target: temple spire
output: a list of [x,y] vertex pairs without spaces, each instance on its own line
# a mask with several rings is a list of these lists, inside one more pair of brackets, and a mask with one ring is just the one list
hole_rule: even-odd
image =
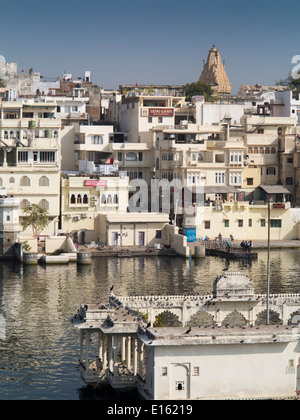
[[201,82],[208,84],[212,86],[216,93],[225,94],[231,94],[231,84],[225,71],[225,69],[218,49],[214,45],[209,51],[208,57],[205,65],[199,80]]

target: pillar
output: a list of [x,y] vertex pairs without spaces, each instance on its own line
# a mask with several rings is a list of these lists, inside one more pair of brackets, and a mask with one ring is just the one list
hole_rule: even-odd
[[127,347],[126,351],[127,349],[126,365],[128,370],[132,369],[131,368],[131,338],[129,335],[127,338]]
[[107,336],[105,335],[103,335],[103,358],[102,360],[103,364],[103,368],[105,371],[108,367],[107,360],[108,360],[107,349]]
[[113,371],[113,363],[112,340],[112,335],[109,335],[108,340],[108,368],[112,373]]
[[139,366],[138,373],[141,378],[143,378],[143,370],[144,366],[143,362],[144,362],[143,352],[144,346],[143,344],[139,339],[138,344],[138,350],[139,362]]
[[84,347],[84,331],[82,330],[80,330],[80,361],[83,365],[83,361]]
[[137,343],[137,339],[135,338],[133,338],[133,374],[136,375],[137,375],[137,372],[138,364],[137,362],[138,358]]
[[118,374],[118,362],[117,358],[118,354],[118,338],[115,336],[112,337],[112,341],[113,359],[113,372],[114,376],[117,376]]
[[85,368],[86,366],[86,371],[90,370],[89,369],[89,357],[90,341],[90,335],[89,331],[86,331],[85,337],[86,353],[86,357],[85,364],[86,362]]
[[125,361],[126,359],[126,337],[122,337],[121,348],[121,355],[122,361]]

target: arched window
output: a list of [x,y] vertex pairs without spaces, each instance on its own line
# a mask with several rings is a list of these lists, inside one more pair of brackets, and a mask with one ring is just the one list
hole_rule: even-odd
[[268,147],[266,147],[265,152],[266,154],[270,154],[270,148]]
[[39,186],[49,186],[49,180],[46,176],[42,176],[39,180]]
[[88,204],[88,195],[86,194],[84,194],[83,199],[83,204]]
[[257,154],[258,152],[258,148],[256,147],[254,147],[254,153]]
[[112,204],[112,198],[111,194],[108,194],[107,199],[107,204]]
[[260,147],[260,154],[264,154],[264,148],[262,147]]
[[30,180],[27,176],[23,176],[20,181],[20,186],[30,186]]
[[9,138],[9,134],[8,131],[4,131],[4,139],[8,139]]
[[114,204],[118,204],[118,196],[116,193],[114,196]]
[[102,194],[101,199],[101,204],[106,204],[106,198],[105,194]]
[[25,208],[30,206],[30,202],[26,199],[23,199],[20,203],[20,207],[21,209],[25,209]]
[[82,202],[82,198],[81,194],[78,194],[77,197],[77,204],[81,204]]
[[28,138],[28,134],[26,130],[24,130],[23,133],[23,139],[27,139]]
[[76,204],[76,199],[75,194],[72,194],[70,198],[70,204]]
[[49,210],[49,203],[46,199],[42,199],[39,203],[39,205],[42,209],[47,210]]
[[252,147],[249,147],[248,150],[249,155],[251,153],[253,153],[253,151]]
[[10,131],[10,139],[13,139],[14,135],[14,131]]
[[15,183],[15,178],[14,177],[10,177],[9,182],[10,183]]
[[273,147],[271,149],[271,154],[276,154],[276,149],[277,148]]

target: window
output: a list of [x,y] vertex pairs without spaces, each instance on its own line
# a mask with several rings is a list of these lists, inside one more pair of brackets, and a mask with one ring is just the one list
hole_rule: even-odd
[[122,152],[118,152],[118,160],[120,163],[123,159],[123,156]]
[[112,204],[112,198],[111,194],[108,194],[107,199],[107,204]]
[[225,182],[225,173],[223,172],[219,172],[221,173],[215,173],[215,183],[218,184],[224,184]]
[[20,186],[30,186],[30,180],[27,176],[23,176],[20,181]]
[[40,162],[43,163],[50,163],[55,162],[55,152],[49,151],[43,151],[45,152],[40,152]]
[[39,205],[42,209],[47,210],[49,210],[49,203],[46,199],[42,199],[39,203]]
[[230,163],[234,163],[239,164],[237,163],[242,163],[243,155],[243,151],[231,151],[230,154]]
[[104,194],[102,194],[101,199],[101,204],[106,204],[106,195]]
[[72,194],[70,198],[70,204],[76,204],[76,199],[75,194]]
[[152,117],[148,117],[148,123],[152,123]]
[[10,177],[9,182],[10,183],[15,183],[15,178],[14,177]]
[[18,151],[18,162],[22,163],[27,162],[28,162],[28,151]]
[[139,159],[137,160],[142,161],[143,161],[143,152],[139,152],[138,157],[139,155]]
[[294,163],[293,162],[293,158],[289,157],[287,159],[287,163],[290,164]]
[[230,185],[242,185],[242,173],[240,172],[231,172],[229,176],[230,178]]
[[210,229],[210,221],[204,221],[204,228],[206,229]]
[[182,391],[184,390],[184,386],[185,382],[183,381],[176,381],[175,384],[175,390],[178,391]]
[[200,370],[199,366],[195,366],[193,369],[193,376],[199,376],[200,374]]
[[266,220],[265,219],[261,219],[261,227],[265,227],[266,225]]
[[88,195],[86,194],[84,194],[83,199],[83,204],[88,204]]
[[168,374],[168,368],[166,367],[162,367],[161,374],[163,376],[167,376]]
[[126,154],[126,161],[137,161],[137,154],[134,152],[130,152]]
[[243,221],[244,220],[240,219],[238,221],[238,227],[243,227]]
[[162,237],[162,231],[160,230],[156,230],[156,237],[157,239],[161,239]]
[[28,200],[24,199],[20,202],[20,207],[21,209],[25,209],[25,208],[30,206],[30,202]]
[[276,168],[274,167],[267,167],[266,171],[266,175],[276,175]]
[[118,204],[118,195],[116,194],[115,193],[113,203],[116,204]]
[[163,117],[158,117],[158,123],[163,123]]
[[224,220],[224,227],[229,228],[229,220]]
[[270,227],[273,228],[281,228],[282,226],[282,220],[280,219],[271,219],[270,222]]
[[39,186],[49,186],[49,180],[46,176],[42,176],[39,180]]
[[286,185],[293,185],[293,178],[291,177],[287,177],[286,180]]
[[253,186],[253,178],[247,178],[247,185],[249,186]]
[[258,134],[264,134],[264,129],[258,129],[257,133],[258,131]]
[[94,135],[96,136],[92,136],[91,143],[94,144],[103,144],[103,137],[98,135]]
[[78,194],[77,197],[77,201],[76,199],[77,203],[77,204],[81,204],[82,202],[82,198],[81,194]]
[[251,227],[252,227],[252,219],[249,219],[248,222],[248,226]]

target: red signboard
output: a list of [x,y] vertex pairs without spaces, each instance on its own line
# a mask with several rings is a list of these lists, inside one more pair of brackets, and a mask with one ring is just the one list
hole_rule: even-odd
[[174,109],[172,108],[149,108],[148,113],[149,111],[148,116],[151,117],[173,117],[174,115]]
[[85,186],[88,187],[106,187],[107,185],[107,181],[105,180],[86,180],[84,183]]
[[285,203],[273,203],[273,209],[285,209]]

